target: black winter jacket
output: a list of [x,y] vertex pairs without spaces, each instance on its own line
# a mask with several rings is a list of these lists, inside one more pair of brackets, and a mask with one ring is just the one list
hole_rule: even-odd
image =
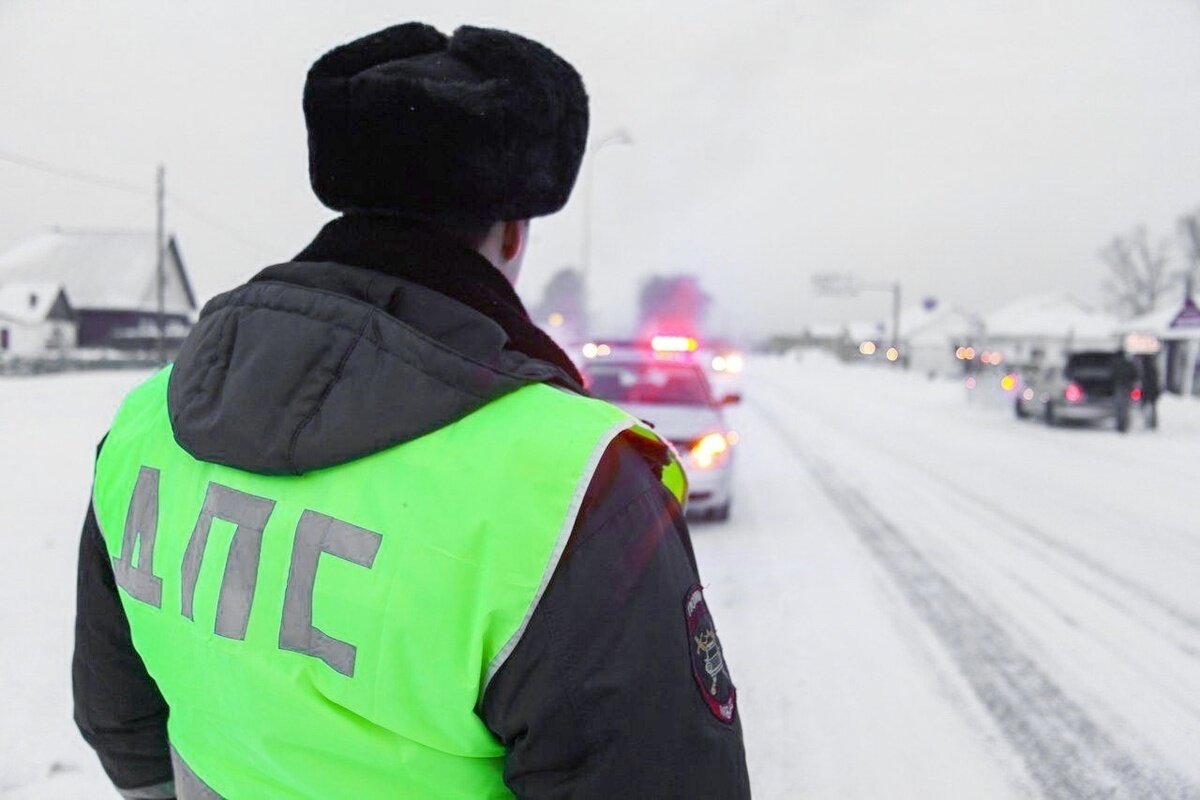
[[[442,427],[509,391],[539,380],[582,392],[579,374],[558,347],[532,323],[511,287],[485,259],[445,238],[382,218],[354,216],[333,221],[294,261],[266,269],[249,283],[210,302],[177,359],[168,399],[176,440],[196,457],[264,473],[293,474],[346,461]],[[608,449],[586,494],[567,549],[518,646],[488,687],[479,714],[509,750],[504,779],[517,796],[535,798],[646,797],[741,798],[750,796],[739,717],[723,722],[706,696],[684,604],[699,578],[687,528],[678,505],[658,481],[664,453],[622,437]],[[76,723],[126,797],[170,797],[171,766],[165,727],[169,709],[133,647],[103,540],[89,508],[80,545],[74,681]],[[386,368],[360,354],[382,336],[400,336],[388,345],[410,348],[422,372],[407,371],[404,358]]]

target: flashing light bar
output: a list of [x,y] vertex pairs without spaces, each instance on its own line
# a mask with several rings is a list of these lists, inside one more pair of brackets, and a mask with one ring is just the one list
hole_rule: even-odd
[[696,339],[692,337],[682,336],[674,336],[658,335],[651,338],[651,348],[657,352],[692,352],[698,349],[698,343]]

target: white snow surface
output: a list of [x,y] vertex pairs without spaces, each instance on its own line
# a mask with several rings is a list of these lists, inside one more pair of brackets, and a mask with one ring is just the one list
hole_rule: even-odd
[[[1161,406],[1162,429],[1120,435],[1106,428],[1053,429],[1015,420],[1004,408],[968,404],[961,384],[864,366],[847,367],[813,354],[803,359],[759,359],[747,369],[744,404],[732,414],[740,435],[733,521],[693,526],[693,538],[710,602],[737,688],[756,798],[1200,798],[1200,537],[1195,486],[1200,485],[1200,404],[1168,397]],[[143,374],[116,372],[0,380],[0,502],[7,524],[6,558],[0,560],[0,618],[5,636],[0,671],[0,798],[116,798],[71,720],[70,669],[77,537],[88,496],[93,451],[122,395]]]

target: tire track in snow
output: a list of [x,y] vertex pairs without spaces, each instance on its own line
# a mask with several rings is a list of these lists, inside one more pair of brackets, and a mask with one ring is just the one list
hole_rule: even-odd
[[[1132,579],[1080,549],[1059,539],[1032,522],[1019,516],[1014,510],[984,496],[972,488],[945,476],[924,463],[897,449],[872,441],[871,446],[887,454],[894,459],[916,470],[949,489],[957,496],[976,505],[981,510],[1023,533],[1051,551],[1082,566],[1163,613],[1194,633],[1200,633],[1200,617],[1185,609],[1153,589]],[[1116,608],[1137,618],[1129,608],[1089,582],[1072,577],[1075,582]],[[824,424],[851,438],[862,440],[861,435],[823,414],[810,410],[806,412],[820,418]],[[1188,646],[1176,644],[1191,657],[1197,657],[1196,651]],[[781,390],[785,388],[767,379],[762,382]],[[759,403],[755,405],[766,416],[770,416]]]
[[858,535],[868,551],[896,583],[919,617],[928,625],[954,659],[960,671],[1046,797],[1055,800],[1080,800],[1099,798],[1118,800],[1200,800],[1200,788],[1166,765],[1139,760],[1127,752],[1018,647],[1006,631],[916,549],[903,533],[854,488],[838,478],[829,465],[803,448],[779,419],[755,403],[753,407],[775,430],[781,442],[801,462]]

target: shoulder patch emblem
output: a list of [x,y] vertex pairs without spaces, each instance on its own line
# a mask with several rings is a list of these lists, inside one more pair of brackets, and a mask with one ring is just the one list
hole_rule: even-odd
[[733,722],[736,712],[736,689],[733,684],[714,625],[700,586],[695,584],[686,592],[684,607],[693,676],[702,697],[712,714],[720,721],[729,724]]

